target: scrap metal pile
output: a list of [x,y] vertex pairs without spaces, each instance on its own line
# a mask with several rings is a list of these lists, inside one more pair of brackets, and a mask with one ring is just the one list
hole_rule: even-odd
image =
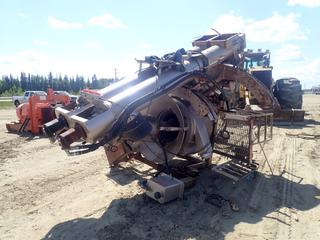
[[[239,110],[239,85],[244,86],[257,101],[260,109],[259,116],[272,112],[279,107],[278,102],[266,87],[243,68],[244,62],[244,50],[246,46],[245,36],[242,32],[217,35],[205,35],[195,40],[191,50],[180,49],[176,52],[167,54],[162,57],[149,56],[140,62],[140,69],[135,78],[121,80],[99,91],[87,90],[82,91],[76,107],[72,110],[59,107],[55,109],[56,119],[44,125],[44,130],[47,136],[53,141],[58,140],[62,148],[70,154],[81,154],[93,151],[100,147],[104,147],[110,165],[115,166],[120,162],[133,158],[140,160],[165,174],[160,174],[153,182],[149,182],[149,190],[151,196],[161,202],[167,201],[175,197],[166,195],[167,188],[161,192],[154,190],[155,186],[169,186],[176,187],[178,195],[181,195],[181,179],[192,176],[198,167],[209,163],[215,148],[215,140],[219,141],[219,147],[223,148],[223,142],[228,149],[228,154],[240,162],[251,166],[252,156],[242,149],[248,148],[255,136],[253,132],[257,122],[254,117],[256,113],[252,111]],[[253,122],[246,130],[245,138],[250,139],[243,143],[240,133],[237,139],[232,129],[236,129],[233,121],[226,121],[224,126],[218,123],[219,116],[223,113],[233,114],[234,118],[243,121],[243,116],[250,116]],[[183,167],[176,167],[173,163],[177,157],[184,163]],[[265,126],[272,124],[271,120],[266,120]],[[241,152],[248,156],[241,158]],[[232,137],[237,140],[230,144]],[[177,178],[168,178],[168,174]]]

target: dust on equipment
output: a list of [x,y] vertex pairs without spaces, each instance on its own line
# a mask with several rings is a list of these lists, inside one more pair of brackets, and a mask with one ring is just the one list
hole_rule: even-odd
[[[98,91],[87,90],[82,91],[76,107],[70,110],[63,107],[56,107],[55,112],[57,118],[48,123],[44,124],[44,130],[52,141],[59,141],[61,148],[71,155],[76,155],[94,151],[100,147],[104,147],[110,167],[116,167],[120,162],[136,159],[152,167],[158,171],[158,176],[149,180],[148,195],[162,203],[172,200],[180,196],[183,189],[193,184],[196,176],[202,168],[211,166],[212,153],[216,152],[215,142],[222,133],[222,137],[219,141],[220,146],[227,148],[232,161],[236,163],[233,172],[243,172],[243,168],[250,169],[252,165],[252,157],[246,159],[243,154],[248,153],[252,140],[246,145],[239,141],[229,141],[242,126],[227,122],[219,129],[219,114],[225,112],[237,119],[243,115],[243,110],[239,104],[239,84],[243,85],[255,98],[259,104],[259,112],[250,111],[250,116],[269,114],[279,107],[278,103],[271,92],[259,81],[243,69],[244,55],[244,50],[246,46],[245,33],[229,33],[216,35],[204,35],[193,41],[191,50],[180,49],[175,52],[166,54],[162,57],[150,56],[138,61],[140,69],[135,77],[122,80]],[[253,132],[259,122],[253,118],[247,130]],[[269,120],[266,124],[272,124]]]
[[178,179],[163,173],[160,173],[162,174],[151,179],[147,180],[146,187],[146,195],[155,200],[161,203],[164,203],[169,202],[178,198],[182,198],[183,197],[184,189],[184,183],[180,180]]
[[[258,80],[264,84],[275,97],[279,103],[280,106],[281,107],[274,112],[274,118],[277,124],[300,123],[304,121],[304,116],[305,112],[302,108],[302,93],[303,95],[302,87],[299,80],[295,78],[284,78],[274,81],[272,75],[273,68],[270,64],[270,58],[271,52],[268,50],[263,51],[259,48],[257,52],[250,49],[244,52],[244,56],[245,54],[244,68]],[[249,95],[246,99],[247,106],[250,101],[255,105],[255,99]],[[240,91],[240,96],[244,99],[244,90]]]
[[43,123],[44,124],[54,119],[55,117],[54,111],[54,107],[59,106],[67,106],[70,102],[70,97],[65,95],[57,94],[54,93],[53,89],[47,89],[47,95],[45,96],[34,95],[29,98],[28,102],[20,104],[16,109],[16,114],[18,118],[18,121],[7,123],[6,127],[9,132],[15,132],[19,133],[26,132],[30,132],[35,135],[43,133],[42,132]]

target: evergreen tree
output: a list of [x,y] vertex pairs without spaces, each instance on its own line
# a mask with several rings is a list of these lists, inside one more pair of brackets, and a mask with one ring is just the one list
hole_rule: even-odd
[[114,79],[104,78],[98,79],[94,73],[90,81],[89,77],[86,81],[82,76],[76,75],[76,78],[72,77],[69,77],[66,75],[62,78],[61,74],[58,76],[53,77],[51,71],[48,76],[28,74],[21,72],[20,77],[16,77],[10,74],[9,76],[5,75],[0,80],[0,95],[7,94],[5,95],[10,95],[18,93],[22,94],[23,91],[32,90],[39,90],[46,91],[50,87],[55,90],[59,90],[71,92],[76,94],[83,89],[87,88],[96,89],[100,89],[105,87],[109,85],[114,82]]

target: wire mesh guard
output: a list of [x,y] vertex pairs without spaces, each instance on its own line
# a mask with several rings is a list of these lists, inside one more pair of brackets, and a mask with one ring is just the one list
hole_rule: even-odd
[[216,123],[215,135],[213,145],[213,151],[218,154],[231,158],[232,160],[236,160],[248,163],[252,163],[253,153],[252,149],[254,144],[264,142],[270,140],[272,137],[273,113],[248,113],[246,114],[242,112],[235,113],[227,112],[221,112],[219,115],[217,125]]

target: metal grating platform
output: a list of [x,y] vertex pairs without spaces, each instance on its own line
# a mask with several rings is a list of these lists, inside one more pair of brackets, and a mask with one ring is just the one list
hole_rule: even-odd
[[232,160],[225,163],[212,168],[213,171],[226,177],[236,182],[246,177],[258,169],[259,165],[258,163],[253,162],[249,164],[247,163],[236,161],[232,161]]

